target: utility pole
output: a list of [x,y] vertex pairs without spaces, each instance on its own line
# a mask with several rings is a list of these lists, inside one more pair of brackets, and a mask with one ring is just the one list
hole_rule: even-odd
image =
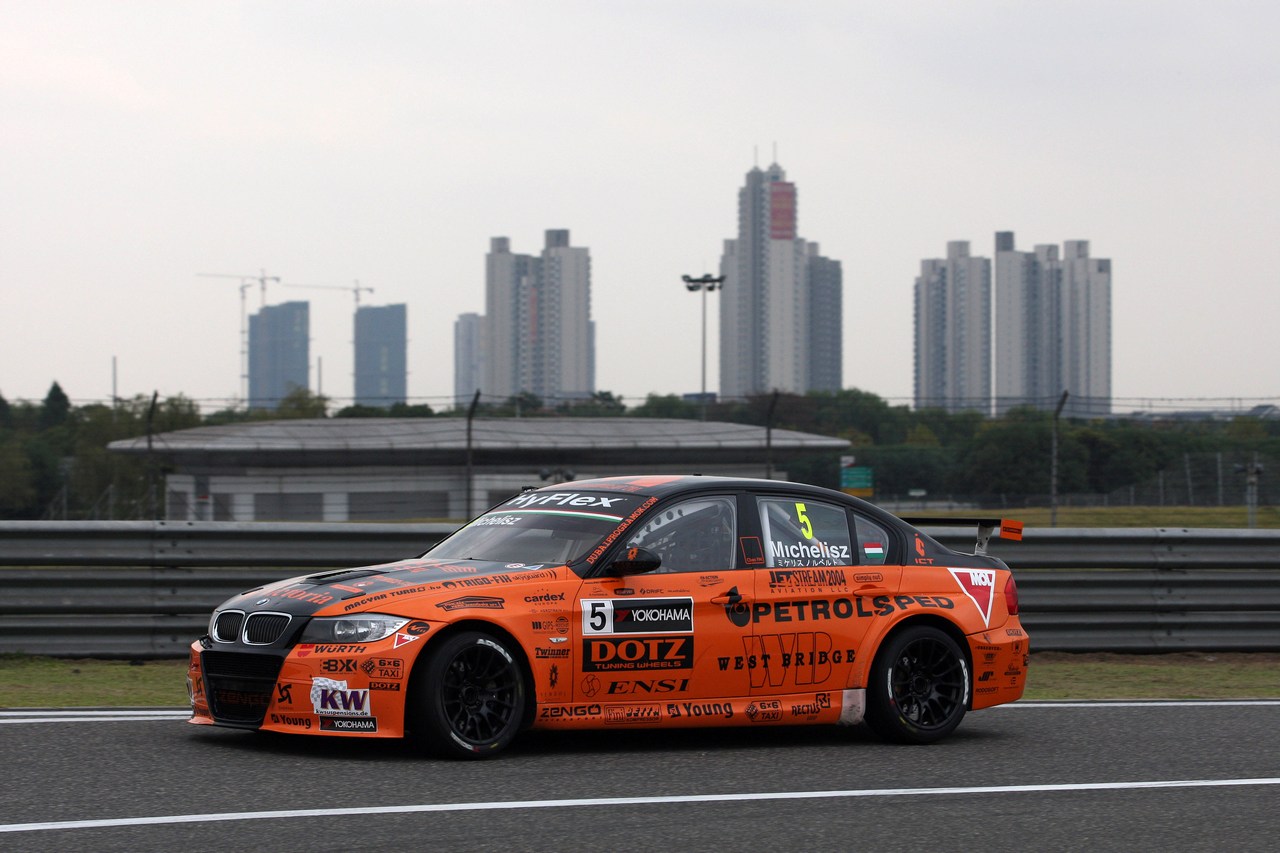
[[464,512],[464,520],[471,520],[473,513],[473,491],[474,487],[473,450],[472,442],[473,436],[473,425],[475,414],[481,395],[481,389],[476,389],[471,403],[468,410],[466,422],[466,504]]
[[1051,444],[1050,527],[1056,527],[1057,521],[1058,497],[1058,427],[1060,416],[1070,393],[1064,389],[1053,414],[1051,434]]
[[723,287],[724,276],[714,277],[707,273],[697,279],[685,274],[682,278],[688,291],[693,292],[701,292],[701,338],[702,342],[701,353],[701,419],[705,422],[707,413],[707,397],[706,382],[707,360],[707,293]]

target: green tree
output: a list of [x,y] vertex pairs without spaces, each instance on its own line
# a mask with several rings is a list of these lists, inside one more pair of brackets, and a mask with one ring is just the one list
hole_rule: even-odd
[[34,480],[34,473],[29,459],[20,442],[15,437],[0,441],[0,518],[28,518],[35,515],[36,490]]
[[621,397],[615,396],[611,391],[600,391],[592,394],[589,398],[582,400],[567,401],[561,404],[556,408],[558,413],[576,417],[614,417],[626,414],[626,410]]
[[[987,496],[1022,497],[1047,494],[1050,490],[1051,446],[1052,419],[1050,414],[1031,408],[1012,409],[1002,420],[989,421],[980,428],[961,454],[951,486],[952,493]],[[1087,455],[1084,447],[1065,429],[1060,429],[1058,462],[1059,492],[1082,491],[1086,483]]]
[[307,388],[295,387],[282,399],[274,412],[266,413],[266,419],[317,419],[326,417],[328,402],[328,398],[314,393]]
[[58,382],[54,381],[45,397],[39,423],[40,429],[45,429],[60,426],[66,422],[70,411],[70,401]]
[[676,394],[661,395],[650,393],[646,398],[644,403],[629,410],[627,414],[633,417],[661,418],[674,419],[698,419],[700,415],[700,406],[686,401]]

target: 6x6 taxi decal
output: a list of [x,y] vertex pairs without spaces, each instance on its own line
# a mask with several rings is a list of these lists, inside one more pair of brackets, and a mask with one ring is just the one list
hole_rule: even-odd
[[929,519],[930,524],[961,523],[978,526],[978,546],[971,555],[947,549],[906,521],[839,492],[785,482],[694,476],[648,476],[587,480],[522,492],[481,515],[417,559],[288,579],[235,596],[213,611],[208,633],[191,645],[188,678],[193,723],[302,734],[414,739],[436,754],[469,759],[497,755],[525,728],[631,728],[865,723],[884,739],[906,743],[933,743],[953,731],[967,712],[1017,700],[1025,687],[1028,639],[1019,621],[1017,588],[1006,564],[984,553],[987,536],[1021,537],[1021,525],[1001,519]]

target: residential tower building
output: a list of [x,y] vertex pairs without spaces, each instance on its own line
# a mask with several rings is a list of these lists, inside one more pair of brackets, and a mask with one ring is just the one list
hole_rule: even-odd
[[968,241],[948,242],[946,258],[922,260],[920,276],[915,280],[914,303],[914,403],[916,408],[940,408],[950,412],[971,411],[989,412],[991,396],[992,295],[990,258],[971,257]]
[[1063,391],[1070,393],[1063,414],[1079,417],[1110,414],[1111,408],[1111,260],[1090,258],[1088,240],[1065,241],[1061,254],[1057,245],[1041,244],[1029,252],[1016,251],[1013,232],[996,232],[996,308],[995,363],[996,411],[1001,414],[1018,405],[1054,410]]
[[403,303],[383,306],[361,306],[357,308],[354,319],[354,401],[357,405],[384,407],[406,402],[407,370],[407,308]]
[[842,286],[840,263],[820,256],[817,246],[797,236],[797,189],[776,162],[766,170],[751,168],[739,193],[738,235],[725,241],[719,269],[724,281],[720,296],[720,396],[728,399],[772,392],[804,393],[815,388],[838,389],[841,384],[840,360],[842,335],[839,310]]
[[309,303],[305,301],[292,301],[272,306],[265,306],[249,317],[249,402],[249,408],[255,410],[275,410],[287,395],[296,389],[309,389]]

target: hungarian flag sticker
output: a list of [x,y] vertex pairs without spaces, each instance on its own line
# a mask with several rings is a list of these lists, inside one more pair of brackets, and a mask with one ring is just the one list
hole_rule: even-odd
[[986,569],[948,568],[950,572],[964,593],[976,606],[984,621],[984,626],[989,627],[991,610],[994,594],[994,586],[996,574],[995,570]]

